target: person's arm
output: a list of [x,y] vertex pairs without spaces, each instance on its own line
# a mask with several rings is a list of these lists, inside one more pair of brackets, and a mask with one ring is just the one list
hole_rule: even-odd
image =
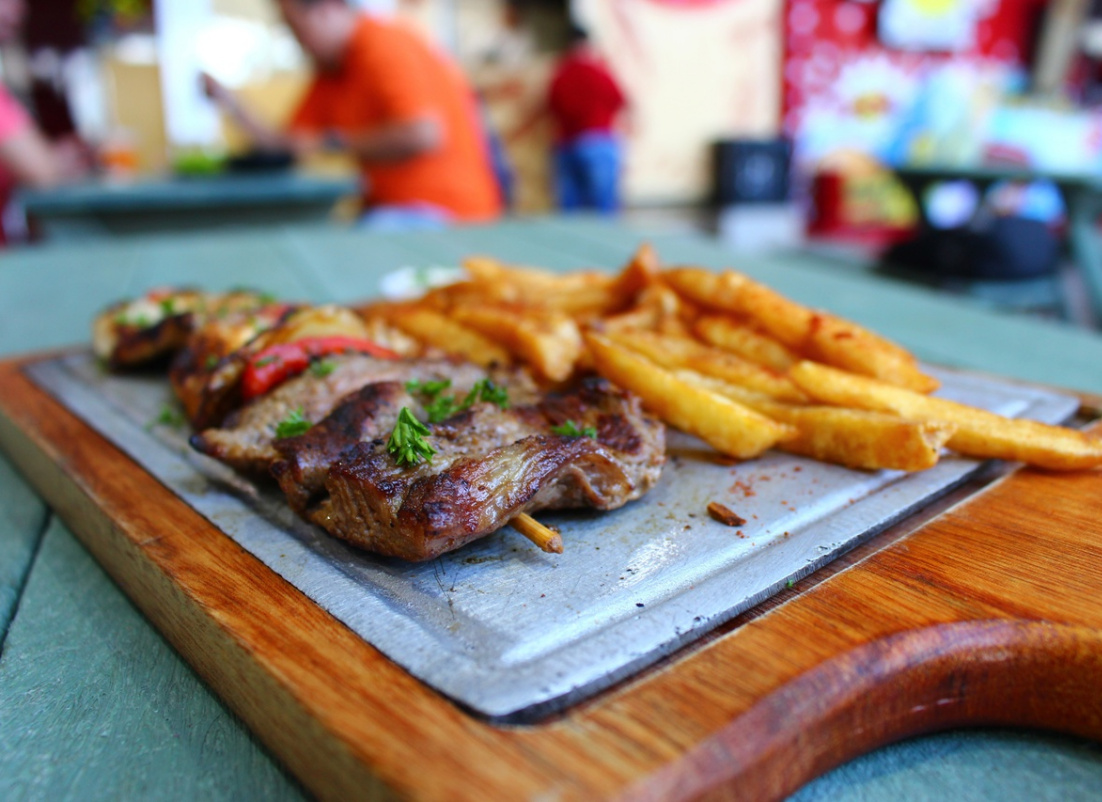
[[377,163],[396,163],[432,152],[442,147],[444,143],[444,132],[438,119],[430,114],[415,119],[385,124],[366,131],[336,134],[321,138],[322,145],[331,139],[362,161]]
[[239,100],[236,95],[209,74],[203,73],[201,79],[204,92],[222,111],[228,115],[259,148],[267,150],[285,150],[298,151],[295,140],[299,137],[282,131],[260,119]]
[[64,166],[57,160],[50,144],[33,125],[26,125],[21,129],[0,141],[0,161],[21,185],[37,188],[51,187],[63,181],[66,177]]
[[204,90],[258,146],[268,149],[289,150],[299,157],[328,150],[343,150],[362,160],[380,163],[399,162],[434,150],[443,145],[443,132],[439,121],[429,114],[412,120],[392,123],[361,132],[321,132],[299,128],[288,131],[282,131],[260,120],[241,103],[236,96],[211,76],[203,74]]

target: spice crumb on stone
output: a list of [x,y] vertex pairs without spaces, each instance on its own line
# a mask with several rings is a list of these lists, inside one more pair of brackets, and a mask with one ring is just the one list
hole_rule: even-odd
[[746,520],[724,505],[714,501],[708,504],[707,509],[708,514],[715,520],[727,526],[741,526],[746,524]]

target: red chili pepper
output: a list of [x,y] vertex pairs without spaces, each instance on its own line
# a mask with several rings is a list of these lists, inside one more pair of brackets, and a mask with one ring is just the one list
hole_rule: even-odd
[[399,358],[398,354],[369,340],[345,336],[311,337],[298,341],[270,346],[260,351],[249,360],[242,377],[242,394],[246,401],[264,394],[285,381],[305,371],[313,360],[340,353],[362,353],[380,358],[393,359]]

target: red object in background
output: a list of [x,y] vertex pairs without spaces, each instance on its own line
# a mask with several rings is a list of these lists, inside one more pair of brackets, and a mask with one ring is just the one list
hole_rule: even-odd
[[869,210],[854,209],[853,183],[863,180],[840,172],[825,170],[816,174],[811,184],[812,212],[808,220],[807,233],[809,237],[860,244],[879,249],[910,238],[914,232],[914,226],[888,223],[873,223],[859,218],[866,216]]
[[811,193],[814,207],[808,223],[808,233],[812,235],[829,235],[847,227],[844,211],[844,176],[840,173],[824,171],[816,174],[812,182]]

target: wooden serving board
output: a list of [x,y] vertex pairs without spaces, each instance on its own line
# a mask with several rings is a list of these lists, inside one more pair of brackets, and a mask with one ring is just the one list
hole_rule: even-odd
[[14,359],[0,364],[0,445],[124,590],[206,680],[311,790],[323,798],[399,795],[430,799],[541,798],[689,799],[703,796],[776,799],[846,760],[899,738],[969,723],[1039,727],[1102,739],[1102,548],[1102,471],[1062,475],[1027,470],[973,483],[638,676],[548,721],[524,727],[497,727],[470,715],[410,676],[229,539],[122,453],[27,379]]

